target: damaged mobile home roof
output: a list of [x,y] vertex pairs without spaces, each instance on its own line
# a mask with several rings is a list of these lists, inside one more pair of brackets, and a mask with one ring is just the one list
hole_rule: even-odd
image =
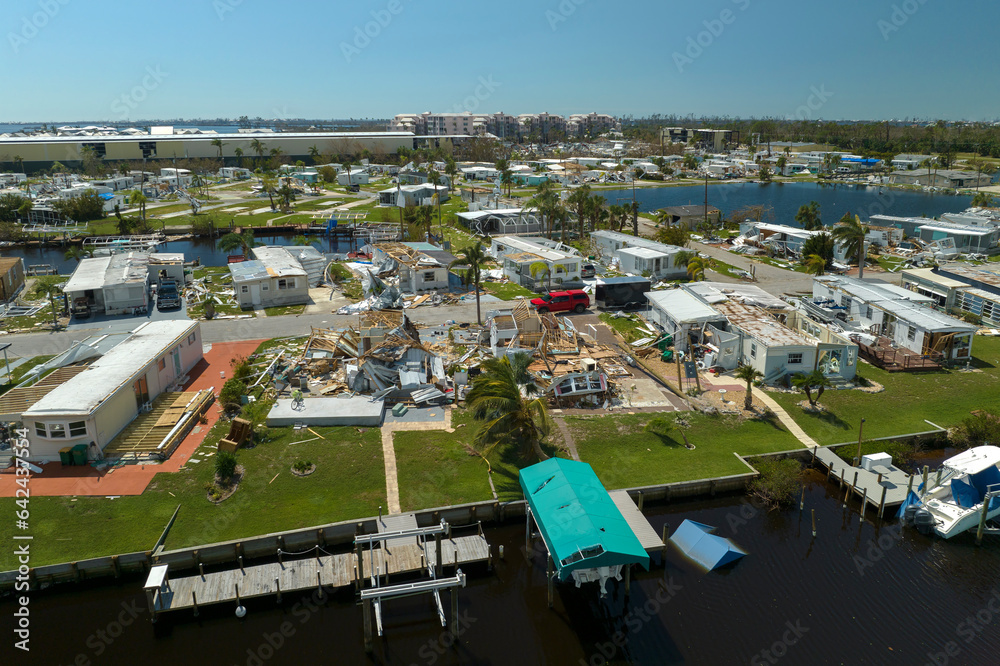
[[276,247],[266,246],[253,248],[252,252],[257,260],[263,265],[268,274],[274,277],[306,277],[306,272],[298,261],[284,247]]
[[722,315],[694,295],[682,289],[673,289],[664,291],[648,292],[644,294],[652,305],[670,314],[671,318],[680,323],[698,323],[723,319]]
[[57,415],[87,415],[91,413],[146,366],[162,355],[177,342],[184,343],[184,339],[198,328],[198,322],[187,320],[167,320],[146,323],[134,330],[130,336],[92,364],[83,372],[53,390],[24,413],[24,418]]
[[100,257],[83,259],[79,264],[70,279],[63,288],[64,293],[78,292],[103,289],[107,287],[131,283],[143,283],[147,280],[148,274],[149,253],[127,252],[112,255],[108,257]]

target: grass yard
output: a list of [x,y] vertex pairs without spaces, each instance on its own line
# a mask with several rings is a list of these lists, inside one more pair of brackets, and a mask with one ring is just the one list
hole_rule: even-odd
[[[648,414],[626,415],[611,415],[599,417],[564,417],[574,439],[582,461],[592,465],[605,487],[613,489],[708,478],[742,473],[748,470],[733,453],[745,455],[801,448],[801,444],[775,420],[763,421],[744,421],[732,416],[712,416],[695,413],[684,413],[680,416],[691,425],[683,430],[694,450],[686,450],[680,427],[675,425],[665,436],[644,431],[644,426],[655,416]],[[672,423],[677,416],[665,416]]]
[[808,434],[824,445],[856,440],[861,417],[866,419],[863,433],[866,438],[886,437],[934,429],[925,420],[946,428],[955,425],[968,416],[972,409],[997,409],[1000,392],[1000,338],[977,336],[973,343],[973,372],[954,370],[911,373],[889,373],[864,363],[859,364],[859,374],[884,386],[886,390],[875,395],[854,390],[826,391],[819,402],[829,411],[816,415],[806,413],[796,404],[805,399],[804,394],[774,393],[770,394]]
[[652,327],[636,314],[632,314],[627,317],[615,317],[609,313],[601,313],[598,318],[617,332],[622,335],[626,342],[632,342],[649,336],[649,334],[641,330],[643,328]]
[[485,281],[480,284],[487,292],[503,300],[508,301],[515,300],[518,296],[522,296],[528,299],[537,298],[538,294],[518,284],[511,282],[504,283]]
[[[247,472],[235,494],[218,506],[207,501],[205,486],[214,476],[213,456],[176,473],[158,475],[142,495],[111,500],[103,497],[58,498],[31,497],[31,516],[33,533],[32,566],[152,549],[177,505],[182,507],[166,542],[167,550],[373,515],[386,503],[384,467],[379,429],[313,428],[326,438],[295,444],[314,436],[305,431],[296,437],[290,428],[274,429],[272,440],[236,453]],[[312,475],[302,478],[292,475],[289,467],[298,460],[310,460],[318,466]],[[198,453],[208,453],[228,429],[228,423],[220,423],[213,430]],[[12,551],[0,554],[0,570],[17,567]],[[2,498],[0,505],[9,512],[15,510],[13,498]]]
[[263,309],[267,317],[271,317],[289,315],[298,315],[303,313],[306,305],[289,305],[287,306],[277,306]]

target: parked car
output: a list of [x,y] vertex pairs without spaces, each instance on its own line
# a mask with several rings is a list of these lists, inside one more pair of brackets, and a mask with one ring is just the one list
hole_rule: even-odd
[[176,281],[172,280],[161,280],[157,292],[157,308],[161,310],[181,307],[181,300]]
[[581,269],[581,278],[594,278],[596,275],[596,267],[592,264],[584,264]]
[[572,312],[583,313],[590,305],[589,295],[580,289],[571,290],[550,292],[539,298],[532,299],[531,304],[539,313],[552,312]]

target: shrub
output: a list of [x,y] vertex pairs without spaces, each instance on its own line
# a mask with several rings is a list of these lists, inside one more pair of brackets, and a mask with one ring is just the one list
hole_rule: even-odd
[[980,410],[965,419],[950,431],[949,438],[952,443],[962,448],[966,448],[1000,441],[1000,417],[990,411]]
[[760,499],[771,507],[775,508],[792,503],[796,492],[800,486],[801,465],[795,460],[787,459],[783,460],[763,459],[753,464],[759,472],[759,476],[751,481],[748,488],[750,493]]
[[219,395],[219,401],[225,410],[229,411],[239,409],[241,404],[241,398],[247,394],[247,388],[245,383],[241,380],[235,378],[231,378],[225,382]]
[[214,301],[210,298],[205,302],[204,309],[204,315],[207,320],[213,319],[216,311]]
[[248,357],[244,356],[239,356],[231,360],[232,379],[245,380],[252,374],[252,368]]
[[312,461],[306,460],[299,460],[294,463],[292,467],[296,471],[301,473],[309,470],[313,465]]
[[232,478],[236,471],[237,463],[237,459],[234,453],[224,451],[220,451],[217,455],[215,461],[215,471],[220,481],[227,482]]

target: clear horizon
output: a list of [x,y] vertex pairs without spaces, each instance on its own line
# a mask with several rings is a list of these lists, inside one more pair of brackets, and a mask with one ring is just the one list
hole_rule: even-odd
[[97,122],[254,117],[266,119],[384,119],[402,113],[454,111],[569,114],[595,111],[616,116],[675,116],[844,120],[991,121],[997,119],[1000,95],[982,76],[999,48],[991,30],[1000,12],[994,2],[971,0],[960,7],[921,0],[813,4],[786,0],[711,0],[694,5],[638,0],[622,8],[591,0],[511,1],[498,8],[442,0],[417,11],[412,0],[382,0],[342,6],[307,0],[289,6],[237,0],[179,0],[168,7],[113,0],[83,4],[67,0],[11,0],[0,58],[11,93],[0,104],[0,117],[6,123],[72,122],[45,119],[76,118]]

